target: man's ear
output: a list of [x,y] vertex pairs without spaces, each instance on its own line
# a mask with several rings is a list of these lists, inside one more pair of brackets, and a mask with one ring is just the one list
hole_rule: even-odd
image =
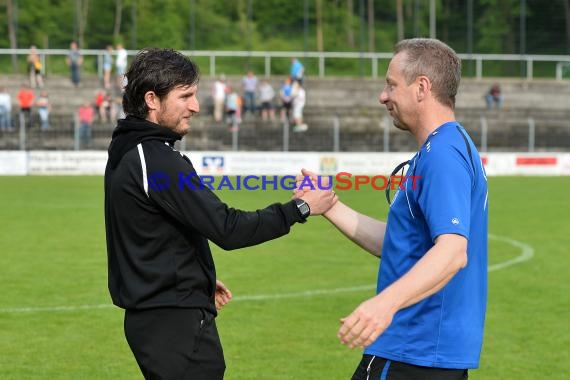
[[431,82],[427,76],[422,75],[417,78],[418,85],[417,90],[417,100],[420,101],[424,100],[431,92]]
[[144,99],[148,109],[150,111],[158,109],[158,108],[160,104],[160,100],[156,94],[152,91],[147,91],[144,96]]

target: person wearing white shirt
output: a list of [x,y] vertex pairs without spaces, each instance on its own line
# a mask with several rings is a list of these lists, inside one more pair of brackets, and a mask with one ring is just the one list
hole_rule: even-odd
[[0,130],[5,131],[12,130],[11,117],[12,106],[10,94],[5,91],[7,90],[3,87],[0,87]]
[[122,44],[117,44],[116,49],[116,57],[115,62],[117,81],[117,85],[119,89],[123,89],[123,79],[126,72],[128,60],[127,59],[128,54],[126,49],[124,48]]

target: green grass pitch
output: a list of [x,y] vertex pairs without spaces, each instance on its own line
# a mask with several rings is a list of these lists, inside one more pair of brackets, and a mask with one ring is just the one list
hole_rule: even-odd
[[[102,177],[0,177],[1,200],[0,259],[0,379],[140,379],[139,371],[124,339],[122,328],[122,311],[111,306],[106,286],[107,277],[103,209]],[[379,261],[349,242],[321,217],[315,217],[304,225],[294,225],[291,235],[259,246],[228,253],[213,246],[219,278],[231,288],[236,298],[220,314],[217,319],[227,362],[226,380],[349,379],[361,355],[360,350],[351,350],[341,345],[336,337],[340,318],[351,312],[359,303],[373,295]],[[490,200],[490,264],[495,266],[531,252],[535,255],[526,261],[491,271],[489,275],[489,303],[481,369],[470,371],[470,379],[570,379],[570,196],[570,177],[498,177],[489,179]],[[255,209],[290,197],[287,191],[227,191],[217,193],[234,208]],[[337,191],[343,201],[362,212],[381,218],[386,216],[386,202],[382,191]]]

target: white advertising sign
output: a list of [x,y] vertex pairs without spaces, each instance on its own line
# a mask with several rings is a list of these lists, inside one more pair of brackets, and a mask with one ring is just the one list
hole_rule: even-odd
[[[199,175],[297,175],[303,167],[323,175],[335,175],[342,172],[350,173],[354,175],[389,175],[398,164],[411,158],[414,153],[367,153],[311,152],[234,152],[213,151],[209,152],[186,152]],[[103,175],[107,159],[107,151],[32,151],[28,152],[12,151],[2,151],[0,155],[0,175]],[[482,153],[482,158],[488,175],[570,175],[570,153]]]
[[0,175],[27,175],[27,152],[23,151],[0,151]]

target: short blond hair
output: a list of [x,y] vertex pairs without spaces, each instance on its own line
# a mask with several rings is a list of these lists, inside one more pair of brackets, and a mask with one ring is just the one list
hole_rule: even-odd
[[414,38],[400,41],[395,46],[394,50],[395,54],[402,52],[406,53],[402,69],[405,78],[408,84],[414,81],[418,76],[423,75],[429,78],[432,84],[432,91],[436,99],[441,103],[453,109],[455,108],[455,101],[461,77],[461,61],[453,49],[439,40],[430,38]]

